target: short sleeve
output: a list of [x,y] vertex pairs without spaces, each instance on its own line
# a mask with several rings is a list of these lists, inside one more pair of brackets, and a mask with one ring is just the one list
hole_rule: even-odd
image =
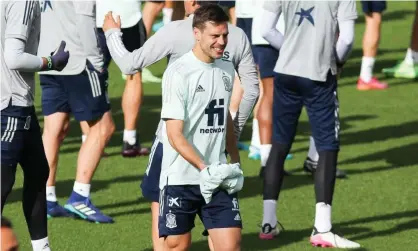
[[357,19],[358,16],[356,6],[356,1],[352,0],[346,1],[348,0],[341,0],[343,1],[339,1],[337,18],[339,23],[347,20],[353,20]]
[[96,2],[94,1],[84,1],[74,0],[73,2],[75,10],[76,13],[78,14],[95,17],[96,13]]
[[38,13],[40,9],[39,2],[37,1],[13,1],[8,4],[6,11],[6,17],[5,38],[17,38],[26,41],[32,28],[33,22],[37,17]]
[[162,91],[163,101],[161,113],[161,119],[167,119],[184,120],[185,118],[186,101],[187,97],[187,91],[186,84],[183,77],[174,69],[172,68],[166,71],[163,78],[163,86]]
[[264,6],[263,4],[263,9],[270,12],[277,13],[281,14],[282,10],[282,1],[280,0],[271,0],[269,1],[265,1]]

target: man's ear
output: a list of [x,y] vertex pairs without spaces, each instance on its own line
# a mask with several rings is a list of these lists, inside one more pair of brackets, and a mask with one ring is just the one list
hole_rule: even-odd
[[195,27],[193,29],[194,36],[196,41],[200,41],[201,39],[201,30],[199,28]]

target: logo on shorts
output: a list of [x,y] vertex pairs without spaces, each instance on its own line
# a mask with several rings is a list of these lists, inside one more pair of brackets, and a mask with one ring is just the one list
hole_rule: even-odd
[[24,127],[25,130],[29,130],[30,128],[31,120],[31,116],[28,116],[26,119],[26,121]]
[[169,207],[176,207],[180,208],[181,206],[181,199],[180,201],[179,197],[174,198],[170,196],[168,196],[168,203]]
[[235,221],[241,221],[241,218],[238,212],[237,214],[234,218]]
[[231,80],[224,72],[222,78],[222,79],[224,83],[225,87],[225,90],[229,92],[233,91],[232,90],[232,86],[233,88]]
[[233,206],[232,210],[235,211],[239,211],[239,207],[238,200],[235,198],[233,198],[232,202]]
[[171,229],[177,227],[176,222],[176,216],[169,211],[170,212],[166,214],[166,227]]

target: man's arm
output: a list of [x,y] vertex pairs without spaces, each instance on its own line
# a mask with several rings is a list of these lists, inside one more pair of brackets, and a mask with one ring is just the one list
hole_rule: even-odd
[[258,76],[256,67],[251,49],[250,43],[247,37],[243,31],[242,33],[241,40],[242,48],[236,48],[238,49],[242,49],[242,56],[237,63],[236,70],[239,76],[243,90],[243,95],[242,99],[240,103],[238,112],[234,122],[235,126],[235,133],[238,140],[245,124],[252,112],[253,108],[257,101],[260,93]]
[[193,148],[186,139],[183,134],[183,127],[184,121],[178,120],[168,119],[170,120],[166,120],[166,129],[168,138],[171,146],[186,160],[195,167],[201,170],[203,170],[206,166],[204,162],[198,155]]
[[99,45],[97,34],[96,22],[95,15],[95,1],[81,1],[73,0],[74,5],[76,14],[76,23],[78,30],[79,36],[81,40],[85,54],[87,55],[87,58],[94,67],[99,72],[103,71],[104,63],[104,58]]
[[239,152],[237,146],[237,140],[236,136],[234,132],[234,126],[232,118],[230,113],[228,111],[227,125],[226,144],[226,149],[231,159],[231,163],[240,163],[240,157]]
[[171,146],[186,160],[191,164],[201,170],[205,168],[204,162],[195,151],[184,136],[183,133],[183,128],[186,111],[187,87],[182,76],[172,68],[168,68],[164,74],[163,79],[163,86],[162,91],[163,103],[161,113],[161,117],[166,123],[166,131]]
[[170,54],[174,45],[175,31],[172,30],[172,26],[164,26],[146,41],[142,47],[132,52],[127,51],[123,43],[121,30],[120,17],[115,21],[111,12],[106,15],[103,27],[105,34],[108,48],[113,59],[123,73],[129,75],[134,74],[137,70],[148,66],[160,60]]
[[266,1],[263,6],[262,23],[263,24],[260,28],[260,32],[262,36],[265,40],[269,42],[269,44],[277,50],[281,50],[280,49],[283,43],[284,37],[282,33],[276,28],[278,21],[282,11],[281,8],[281,1]]
[[[10,70],[14,70],[30,72],[36,72],[44,70],[52,70],[50,69],[62,70],[68,62],[68,52],[64,52],[65,43],[60,51],[61,47],[56,51],[60,54],[58,59],[56,55],[45,57],[41,57],[34,55],[25,52],[26,43],[35,18],[35,9],[36,1],[15,1],[9,3],[5,15],[7,12],[7,20],[5,30],[4,59],[7,66]],[[33,11],[24,11],[24,9],[30,9]]]
[[339,35],[336,46],[337,61],[340,67],[343,65],[352,49],[354,41],[354,28],[355,20],[357,17],[356,2],[352,0],[348,1],[340,1],[339,3],[337,17],[338,21]]

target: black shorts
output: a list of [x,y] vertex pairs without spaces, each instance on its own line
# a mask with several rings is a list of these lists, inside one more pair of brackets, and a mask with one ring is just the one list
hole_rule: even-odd
[[[131,27],[121,29],[122,34],[122,40],[126,49],[131,52],[142,47],[146,40],[147,36],[146,30],[142,19],[140,19],[138,23]],[[111,61],[111,56],[108,47],[107,47],[105,34],[101,28],[98,28],[99,43],[105,58],[105,69],[107,69]]]

